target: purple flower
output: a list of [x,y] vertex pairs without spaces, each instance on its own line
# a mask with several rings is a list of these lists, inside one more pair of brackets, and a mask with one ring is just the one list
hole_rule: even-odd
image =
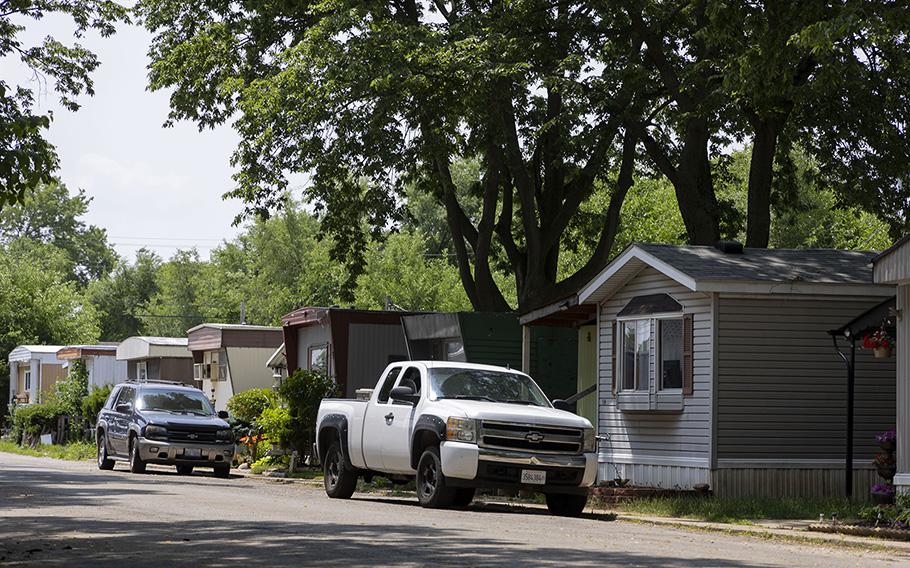
[[886,483],[884,484],[874,484],[871,489],[871,493],[891,496],[895,494],[895,490],[894,486]]
[[894,442],[896,439],[896,430],[892,429],[893,430],[886,431],[880,434],[876,435],[876,441],[880,443],[890,442]]

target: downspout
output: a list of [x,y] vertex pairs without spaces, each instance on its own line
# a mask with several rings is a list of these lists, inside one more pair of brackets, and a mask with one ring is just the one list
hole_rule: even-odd
[[847,368],[848,373],[847,382],[847,413],[846,436],[845,475],[845,494],[848,499],[852,498],[853,492],[853,446],[854,412],[855,372],[856,338],[851,335],[849,338],[851,343],[850,356],[849,358],[840,350],[837,341],[837,336],[832,334],[832,338],[836,352],[844,362]]

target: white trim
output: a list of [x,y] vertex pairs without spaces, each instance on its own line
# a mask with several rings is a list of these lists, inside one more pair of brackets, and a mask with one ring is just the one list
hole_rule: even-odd
[[[725,458],[717,460],[717,469],[813,469],[817,468],[836,469],[844,469],[845,465],[844,460],[836,459],[813,459],[795,458],[791,459],[771,458],[764,459],[748,458]],[[865,463],[858,461],[854,463],[854,469],[874,469],[872,463]]]
[[631,260],[636,259],[649,265],[665,275],[691,290],[696,292],[696,281],[690,276],[678,270],[672,266],[660,260],[633,244],[610,263],[589,283],[578,292],[578,304],[584,303],[605,283],[620,270]]
[[648,319],[649,320],[682,319],[685,313],[684,311],[679,311],[675,312],[665,312],[650,314],[643,314],[628,316],[616,316],[615,318],[617,322],[640,320]]
[[898,473],[893,477],[893,482],[895,486],[910,487],[910,473]]
[[612,454],[600,453],[598,456],[599,463],[612,463],[642,465],[679,466],[701,468],[709,469],[710,464],[710,460],[706,458],[680,457],[668,456],[650,456],[631,454]]

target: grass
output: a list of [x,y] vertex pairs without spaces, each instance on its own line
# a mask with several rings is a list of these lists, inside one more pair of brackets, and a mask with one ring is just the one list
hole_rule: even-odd
[[651,516],[681,518],[723,523],[749,524],[755,521],[766,520],[816,520],[823,514],[827,519],[836,514],[842,520],[858,518],[858,512],[867,504],[848,501],[844,499],[734,499],[679,497],[659,497],[661,498],[638,499],[606,507],[619,512]]
[[22,447],[13,442],[2,440],[0,443],[0,452],[4,452],[42,457],[48,457],[58,459],[74,461],[84,461],[93,460],[96,456],[96,450],[94,444],[86,442],[76,442],[64,445],[39,445],[35,448],[27,447]]

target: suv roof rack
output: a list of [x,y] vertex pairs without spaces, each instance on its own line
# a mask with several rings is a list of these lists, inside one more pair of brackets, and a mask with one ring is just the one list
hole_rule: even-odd
[[178,381],[159,380],[155,379],[156,380],[147,379],[143,380],[133,379],[127,379],[124,383],[139,384],[166,384],[184,386],[192,386],[185,383]]

